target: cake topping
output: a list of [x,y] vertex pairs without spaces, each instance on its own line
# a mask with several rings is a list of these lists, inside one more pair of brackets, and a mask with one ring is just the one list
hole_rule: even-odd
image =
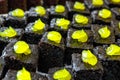
[[33,31],[36,32],[40,31],[44,29],[45,25],[39,18],[38,20],[36,20],[32,28]]
[[62,5],[57,5],[55,8],[55,12],[59,13],[63,13],[65,11],[65,7]]
[[103,0],[92,0],[92,4],[95,6],[102,6],[104,4]]
[[23,10],[18,8],[18,9],[13,10],[12,12],[12,16],[19,17],[19,18],[24,17],[24,11]]
[[98,32],[102,39],[103,38],[108,38],[111,34],[111,33],[107,26],[104,27],[98,30]]
[[85,10],[85,6],[84,3],[83,3],[76,1],[74,5],[74,9],[83,10]]
[[69,73],[70,72],[65,69],[61,69],[63,70],[59,70],[54,73],[53,78],[56,80],[71,80],[71,74]]
[[83,50],[82,53],[82,61],[91,65],[91,66],[95,66],[96,65],[98,61],[96,56],[89,50]]
[[45,8],[41,6],[37,6],[35,9],[35,10],[40,16],[44,16],[46,13],[46,12]]
[[119,46],[115,44],[111,44],[106,50],[106,54],[111,56],[114,55],[120,55],[120,47]]
[[116,4],[120,4],[120,0],[111,0],[111,2]]
[[0,36],[3,37],[10,37],[8,38],[14,37],[18,34],[17,33],[10,25],[10,27],[2,32],[0,32]]
[[31,51],[28,44],[24,41],[17,41],[14,46],[14,51],[18,54],[23,54],[27,55],[31,54]]
[[16,78],[17,76],[17,80],[32,80],[31,77],[31,75],[29,71],[28,71],[23,67],[21,71],[20,69],[17,73],[17,74]]
[[57,26],[62,28],[63,29],[68,29],[69,25],[70,25],[70,21],[66,19],[62,18],[61,19],[57,19],[56,22],[56,24]]
[[99,11],[98,15],[102,18],[107,19],[107,18],[111,18],[112,14],[110,10],[106,9],[103,9]]
[[88,38],[88,36],[86,32],[82,29],[83,30],[77,30],[73,32],[72,37],[74,39],[76,39],[80,42],[87,42]]
[[118,24],[118,28],[120,29],[120,21]]
[[60,43],[62,38],[61,34],[59,32],[55,31],[51,31],[49,32],[48,32],[47,36],[48,40],[52,41],[56,43]]
[[78,14],[75,16],[75,21],[80,24],[85,24],[83,25],[88,24],[88,18],[85,16]]

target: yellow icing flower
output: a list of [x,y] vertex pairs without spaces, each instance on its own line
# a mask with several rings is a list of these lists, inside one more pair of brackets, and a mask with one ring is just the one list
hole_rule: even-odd
[[88,18],[85,16],[78,14],[75,16],[75,21],[80,24],[85,24],[83,25],[88,24]]
[[112,0],[110,1],[116,4],[120,4],[120,0]]
[[84,3],[83,3],[76,1],[74,5],[74,9],[83,10],[85,10],[85,6]]
[[82,53],[82,61],[91,65],[94,66],[96,65],[98,61],[96,56],[89,50],[83,50]]
[[2,32],[0,32],[0,36],[3,37],[10,37],[8,38],[14,37],[18,34],[17,33],[10,25],[10,27]]
[[65,69],[61,69],[63,70],[59,70],[54,73],[53,78],[56,80],[71,80],[71,74],[69,73],[70,72]]
[[120,47],[119,46],[115,44],[111,44],[106,50],[106,54],[111,56],[114,55],[120,55]]
[[98,30],[99,35],[100,33],[101,38],[108,38],[111,34],[111,33],[107,26],[104,27]]
[[18,8],[18,9],[13,10],[12,12],[12,16],[18,17],[22,18],[20,17],[24,17],[25,14],[23,10]]
[[103,0],[92,0],[92,4],[95,6],[102,6],[104,4]]
[[33,31],[35,32],[40,31],[44,29],[45,25],[39,18],[38,20],[36,20],[32,28]]
[[65,11],[65,7],[62,5],[57,5],[55,8],[55,12],[59,13],[63,13]]
[[16,54],[23,54],[27,55],[31,54],[31,51],[28,44],[24,41],[17,41],[14,46],[14,50]]
[[59,32],[55,31],[50,31],[49,33],[48,31],[47,38],[47,39],[56,43],[60,43],[62,38],[61,34]]
[[46,12],[45,8],[41,6],[37,6],[35,9],[35,10],[40,16],[44,16],[46,13]]
[[62,28],[63,29],[68,29],[69,25],[70,25],[70,21],[66,19],[62,18],[61,19],[57,19],[56,22],[56,24],[57,26]]
[[87,33],[83,30],[77,30],[73,32],[72,37],[74,39],[76,39],[80,42],[87,42],[88,38],[88,37]]
[[17,74],[16,78],[17,76],[17,80],[32,80],[31,77],[31,75],[29,71],[28,71],[23,67],[21,71],[20,69],[17,73]]
[[118,24],[118,28],[120,29],[120,21]]
[[100,10],[98,14],[100,17],[105,19],[113,17],[112,16],[112,14],[110,10],[106,9],[101,9],[103,10]]

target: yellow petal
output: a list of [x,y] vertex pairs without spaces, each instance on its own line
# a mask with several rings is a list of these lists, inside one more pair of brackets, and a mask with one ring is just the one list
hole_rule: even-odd
[[32,28],[33,31],[35,32],[40,31],[44,29],[45,25],[39,18],[38,20],[36,20]]
[[28,44],[24,41],[17,41],[14,46],[14,50],[16,53],[17,54],[23,54],[27,55],[31,54],[31,51]]
[[72,35],[72,38],[75,39],[76,39],[80,42],[87,42],[88,38],[88,37],[87,33],[83,30],[76,30],[78,31],[74,31]]
[[10,27],[2,32],[0,32],[0,36],[3,37],[10,37],[8,38],[14,37],[18,34],[17,33],[10,25]]
[[55,8],[55,12],[59,13],[63,13],[65,11],[65,7],[62,5],[57,5]]
[[50,31],[49,33],[48,31],[47,38],[47,39],[56,43],[60,43],[62,38],[61,34],[59,32],[55,31]]
[[79,14],[75,16],[75,21],[80,24],[85,24],[83,25],[88,24],[88,18],[85,16]]
[[101,9],[103,10],[100,10],[98,14],[100,17],[105,19],[113,17],[112,16],[112,14],[110,10],[106,9]]
[[118,28],[120,29],[120,21],[118,24]]
[[20,69],[17,73],[17,80],[32,80],[31,77],[31,75],[29,71],[28,71],[23,67],[21,71]]
[[111,33],[107,26],[104,27],[98,30],[98,32],[102,39],[103,38],[108,38],[111,34]]
[[85,6],[84,3],[83,3],[76,1],[74,5],[74,9],[83,10],[85,10]]
[[71,74],[69,73],[70,72],[65,69],[61,69],[63,70],[59,70],[54,73],[53,78],[56,80],[71,80]]
[[82,61],[91,65],[91,66],[95,66],[96,65],[98,61],[96,56],[89,50],[83,50],[82,53]]
[[57,19],[56,22],[56,24],[57,26],[62,28],[63,29],[68,29],[69,25],[70,25],[70,21],[66,19],[62,18],[61,19]]
[[106,54],[108,55],[112,55],[110,56],[115,55],[120,55],[120,47],[119,46],[115,44],[111,44],[106,50]]
[[45,8],[41,6],[37,6],[35,9],[35,10],[39,15],[43,16],[47,13],[46,12]]
[[104,4],[103,0],[92,0],[92,4],[95,6],[102,6]]
[[12,12],[12,16],[19,17],[24,17],[24,11],[23,10],[18,8],[18,9],[13,10]]
[[120,0],[111,0],[113,3],[120,4]]

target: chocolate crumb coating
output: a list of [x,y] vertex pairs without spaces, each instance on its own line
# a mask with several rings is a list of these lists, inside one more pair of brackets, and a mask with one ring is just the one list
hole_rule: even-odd
[[35,7],[31,7],[27,13],[26,11],[26,15],[27,23],[34,22],[36,20],[41,19],[44,23],[48,24],[49,20],[48,22],[49,18],[49,13],[45,7],[46,11],[46,14],[44,16],[40,16],[35,10]]
[[120,37],[120,26],[119,28],[120,21],[118,20],[114,20],[116,21],[112,22],[112,27],[114,28],[115,32],[114,31],[115,35],[115,38]]
[[66,39],[68,30],[71,26],[71,23],[69,24],[67,29],[64,29],[59,26],[56,25],[56,23],[57,19],[61,19],[63,18],[53,18],[50,22],[50,26],[48,30],[50,31],[54,30],[60,32],[61,34],[64,38],[65,39]]
[[103,66],[104,71],[103,75],[102,80],[109,80],[107,79],[112,80],[119,80],[120,76],[119,73],[120,75],[120,68],[119,70],[120,64],[120,56],[119,55],[115,56],[110,56],[106,54],[106,49],[108,46],[109,45],[106,45],[102,46],[98,46],[93,50],[97,53],[96,54],[101,62]]
[[74,53],[79,53],[84,49],[93,49],[93,44],[92,43],[93,39],[93,35],[92,31],[88,30],[85,30],[85,31],[88,35],[88,41],[83,43],[81,42],[76,41],[78,40],[72,39],[72,37],[71,37],[73,32],[79,29],[69,29],[67,35],[66,44],[65,57],[64,59],[66,64],[70,65],[71,63],[71,55]]
[[[0,57],[2,54],[2,52],[6,46],[7,45],[11,42],[13,42],[21,39],[22,36],[24,32],[24,30],[19,28],[16,28],[15,30],[17,33],[17,35],[13,37],[9,38],[10,37],[1,37],[0,35],[0,46],[1,44],[0,49]],[[0,33],[1,32],[7,29],[9,27],[1,27],[0,29]]]
[[16,54],[14,50],[13,51],[13,47],[15,43],[16,42],[12,42],[10,43],[9,43],[3,51],[2,56],[3,60],[4,58],[5,63],[8,67],[8,68],[16,70],[22,69],[23,65],[28,71],[32,71],[35,72],[37,68],[37,67],[38,63],[37,65],[38,61],[38,46],[37,45],[29,44],[31,50],[31,54],[27,55],[23,54]]
[[27,22],[26,21],[26,16],[24,16],[21,18],[16,17],[12,15],[12,11],[10,11],[6,17],[5,19],[4,26],[9,27],[7,26],[12,26],[14,28],[25,28]]
[[60,43],[55,43],[47,39],[47,36],[48,32],[46,32],[41,39],[39,43],[39,50],[40,48],[39,55],[39,59],[38,70],[44,72],[48,72],[49,68],[58,67],[63,67],[64,66],[63,62],[65,47],[64,42],[62,37],[62,39]]
[[110,44],[115,43],[115,39],[114,28],[112,26],[108,26],[108,28],[110,31],[111,32],[109,37],[104,39],[102,38],[101,37],[98,32],[98,30],[107,25],[92,25],[92,28],[91,26],[94,36],[94,40],[93,38],[95,45],[100,44]]
[[120,20],[120,8],[114,7],[116,8],[111,8],[111,11],[115,14],[115,18],[118,20]]
[[104,18],[99,17],[98,12],[99,14],[99,10],[96,10],[91,12],[92,23],[94,24],[98,24],[102,25],[100,24],[107,25],[111,25],[111,21],[114,21],[114,17],[115,17],[113,13],[112,12],[112,17],[107,19],[102,19]]
[[[93,22],[91,21],[91,17],[88,16],[84,16],[88,18],[88,23],[87,24],[80,24],[75,21],[75,16],[80,14],[75,14],[73,15],[73,18],[71,23],[73,28],[75,28],[75,29],[89,29],[90,30],[91,29],[91,23]],[[81,15],[81,14],[80,15]]]
[[[16,80],[17,79],[16,74],[17,76],[17,71],[15,70],[8,70],[7,74],[6,75],[2,80]],[[30,71],[31,76],[31,80],[48,80],[47,76],[42,75],[37,73],[31,72]]]
[[30,23],[26,26],[25,31],[21,39],[22,40],[23,40],[30,44],[38,44],[40,40],[41,39],[43,34],[47,31],[48,27],[48,25],[45,25],[45,26],[44,30],[43,30],[38,33],[33,31],[32,28],[34,24],[35,23]]
[[49,18],[50,20],[54,18],[66,18],[67,19],[68,18],[67,14],[68,10],[67,10],[66,6],[62,5],[65,7],[65,11],[61,13],[55,12],[55,7],[58,5],[52,6],[54,5],[50,6],[50,13]]
[[0,16],[0,27],[3,27],[4,26],[5,18],[4,16]]
[[80,10],[74,9],[74,6],[75,2],[70,1],[66,1],[66,6],[68,10],[68,19],[72,21],[73,15],[78,13],[79,14],[88,15],[89,17],[90,13],[90,12],[86,6],[85,5],[86,9],[84,10]]
[[101,80],[102,79],[103,69],[102,65],[99,61],[95,66],[92,66],[88,64],[83,63],[81,60],[81,54],[77,53],[73,53],[75,54],[72,54],[72,66],[73,70],[75,73],[74,77],[75,79],[76,80],[81,80],[79,79],[86,80]]

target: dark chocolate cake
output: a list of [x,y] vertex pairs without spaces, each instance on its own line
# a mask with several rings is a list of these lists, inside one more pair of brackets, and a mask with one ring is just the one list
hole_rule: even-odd
[[[8,67],[8,68],[18,70],[22,68],[24,66],[27,70],[35,72],[37,68],[38,58],[38,46],[37,45],[29,44],[25,43],[27,42],[21,41],[16,41],[18,42],[13,42],[9,43],[5,49],[4,48],[2,58],[4,59],[5,63]],[[25,50],[20,50],[23,49]]]
[[49,16],[49,14],[45,7],[41,6],[37,6],[30,8],[28,12],[26,12],[27,23],[33,22],[39,19],[41,19],[43,22],[48,24],[49,20],[48,22]]
[[15,28],[25,28],[26,24],[26,20],[25,13],[22,9],[18,8],[14,10],[9,12],[8,15],[5,20],[4,25],[7,26],[11,26]]
[[[107,79],[112,80],[119,80],[120,78],[120,74],[119,76],[120,72],[120,68],[119,70],[120,64],[120,56],[116,55],[119,54],[117,52],[119,49],[119,45],[115,44],[111,44],[110,46],[106,45],[102,46],[97,46],[95,49],[96,54],[97,52],[98,57],[101,62],[103,66],[104,71],[103,76],[103,80],[109,80]],[[111,50],[113,51],[110,51]]]
[[[74,53],[79,53],[82,51],[80,50],[87,49],[93,49],[93,44],[92,43],[93,39],[93,35],[92,31],[88,30],[80,29],[69,29],[67,35],[66,43],[65,58],[65,62],[68,64],[72,63],[71,62],[71,55]],[[75,35],[84,35],[80,37],[76,36],[75,38]],[[79,40],[80,38],[80,42]]]
[[13,42],[21,39],[22,36],[24,32],[24,30],[20,28],[17,28],[15,29],[11,27],[1,27],[0,30],[0,46],[1,44],[0,49],[0,55],[1,55],[3,50],[6,46],[8,44],[11,42]]
[[39,43],[39,50],[40,48],[39,57],[39,67],[40,71],[47,72],[49,68],[58,67],[62,67],[64,65],[63,62],[65,48],[65,44],[64,43],[63,38],[59,32],[55,31],[49,31],[51,32],[46,32],[41,39]]
[[39,19],[37,20],[33,23],[30,23],[26,26],[25,31],[21,39],[22,40],[23,40],[30,44],[38,44],[38,43],[42,37],[42,36],[48,29],[48,25],[44,23]]
[[103,69],[102,65],[99,61],[97,64],[93,66],[90,65],[82,62],[81,58],[81,54],[75,53],[73,54],[72,55],[72,64],[73,70],[75,73],[74,78],[75,76],[75,80],[81,80],[79,79],[86,80],[101,80],[102,79]]
[[[8,70],[7,74],[6,74],[5,78],[1,79],[4,80],[17,80],[15,79],[19,80],[20,77],[18,76],[25,76],[21,79],[24,80],[47,80],[49,79],[45,76],[37,73],[32,72],[27,72],[29,71],[25,72],[24,70],[23,74],[20,74],[20,70],[16,71],[18,70]],[[29,73],[30,75],[27,74]],[[23,70],[23,69],[22,68],[22,70]],[[22,72],[21,71],[21,73],[22,73]],[[30,77],[30,78],[29,79],[29,77]]]

